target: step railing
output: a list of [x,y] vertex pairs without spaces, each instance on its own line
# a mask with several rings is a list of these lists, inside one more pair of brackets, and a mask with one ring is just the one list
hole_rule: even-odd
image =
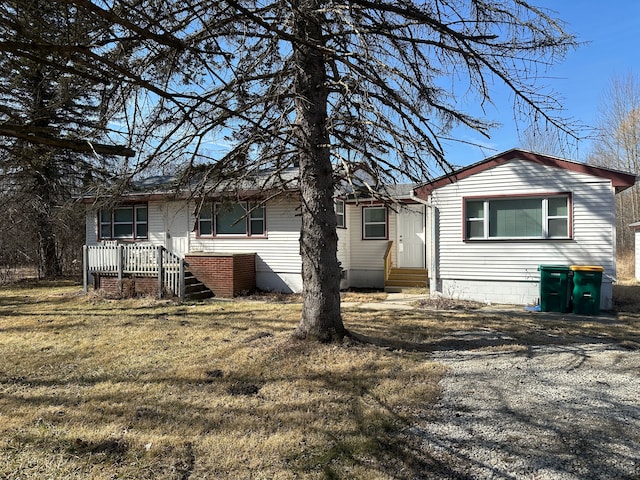
[[138,276],[158,276],[158,296],[163,297],[169,294],[184,299],[185,283],[185,264],[184,260],[161,245],[147,245],[106,243],[99,245],[83,246],[83,280],[84,292],[88,291],[89,275],[98,274],[117,275],[120,289],[125,275]]
[[384,280],[385,284],[388,280],[392,267],[392,251],[393,241],[389,241],[384,255]]

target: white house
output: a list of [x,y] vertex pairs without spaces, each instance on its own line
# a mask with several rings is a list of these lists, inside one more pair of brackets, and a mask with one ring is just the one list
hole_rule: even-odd
[[557,158],[514,149],[484,160],[416,188],[414,194],[428,203],[430,210],[430,228],[432,241],[428,263],[431,293],[449,297],[497,303],[520,304],[535,304],[539,299],[539,265],[595,265],[604,267],[603,281],[601,289],[601,308],[610,309],[612,305],[612,282],[616,277],[615,194],[633,185],[635,181],[634,175]]
[[[342,287],[366,287],[377,288],[427,284],[427,274],[432,295],[499,303],[532,304],[538,300],[540,264],[600,265],[605,268],[601,299],[604,310],[611,307],[612,281],[615,277],[615,193],[633,185],[636,178],[632,175],[520,150],[511,150],[422,185],[396,185],[390,193],[394,202],[386,205],[376,200],[353,196],[335,199],[338,228],[338,257],[343,270]],[[302,291],[301,277],[299,196],[295,190],[259,205],[252,196],[229,203],[214,197],[205,199],[198,210],[198,201],[177,194],[160,181],[149,181],[150,188],[127,194],[115,208],[89,211],[86,224],[88,248],[117,243],[131,246],[160,245],[186,261],[215,293],[229,296],[253,288],[288,292]],[[243,271],[234,275],[241,280],[232,290],[222,288],[217,282],[233,282],[222,273],[237,268]],[[104,272],[89,268],[94,275],[113,275],[113,269]],[[253,279],[248,279],[245,271],[253,269]],[[218,263],[224,257],[232,267]]]
[[[86,219],[86,240],[89,253],[104,255],[104,249],[116,248],[116,244],[138,249],[161,245],[178,257],[186,260],[192,271],[218,295],[231,295],[255,287],[266,291],[298,292],[302,290],[301,261],[299,242],[301,224],[299,195],[295,190],[259,204],[254,192],[245,200],[220,202],[220,198],[194,199],[179,195],[167,185],[168,178],[147,180],[148,188],[126,194],[117,206],[95,210],[89,208]],[[409,186],[395,187],[394,202],[389,207],[377,200],[358,198],[335,198],[338,228],[338,256],[343,272],[342,287],[361,287],[378,288],[393,286],[427,286],[427,273],[425,266],[425,205],[413,197]],[[220,280],[220,272],[228,269],[218,264],[223,257],[236,264],[240,255],[252,263],[255,275],[253,284],[244,283],[231,291],[215,284]],[[88,274],[104,278],[115,275],[114,256],[104,265],[94,265],[97,257],[89,255]],[[133,274],[147,276],[149,268],[136,265]],[[216,269],[217,273],[201,269]]]

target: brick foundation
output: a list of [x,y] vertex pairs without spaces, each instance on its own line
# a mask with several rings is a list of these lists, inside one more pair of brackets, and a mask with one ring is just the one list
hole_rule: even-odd
[[185,260],[188,265],[187,269],[205,285],[217,296],[224,297],[233,297],[255,291],[256,285],[255,254],[222,254],[196,253],[185,255]]
[[157,296],[158,292],[158,280],[156,276],[137,276],[127,275],[123,276],[122,285],[122,291],[120,287],[117,275],[95,274],[95,288],[112,295],[120,295],[120,291],[123,297],[128,298],[134,297],[140,295],[146,295]]

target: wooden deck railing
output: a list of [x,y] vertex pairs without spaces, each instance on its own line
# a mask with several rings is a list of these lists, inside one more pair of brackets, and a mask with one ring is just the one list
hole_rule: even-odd
[[83,276],[84,290],[88,292],[88,283],[89,275],[100,274],[117,275],[120,285],[125,275],[146,276],[158,276],[158,296],[162,298],[167,292],[184,299],[185,261],[162,246],[146,245],[103,244],[102,245],[83,246]]
[[384,255],[384,278],[385,284],[389,278],[390,273],[392,268],[392,251],[393,241],[389,241]]

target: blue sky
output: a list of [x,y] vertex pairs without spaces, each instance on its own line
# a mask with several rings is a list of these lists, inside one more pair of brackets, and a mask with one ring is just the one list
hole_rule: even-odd
[[[531,0],[531,4],[557,12],[554,16],[565,22],[567,31],[576,35],[579,41],[585,43],[576,50],[569,52],[565,60],[550,69],[539,83],[551,86],[560,96],[566,110],[565,115],[591,126],[596,125],[601,101],[613,77],[627,74],[640,75],[640,0]],[[454,144],[447,145],[447,157],[453,164],[461,166],[470,164],[519,145],[518,133],[513,118],[513,113],[506,91],[500,89],[496,91],[496,110],[487,112],[490,118],[501,123],[501,127],[491,131],[491,139],[487,140],[480,135],[467,131],[463,132],[463,139],[480,143],[484,148]],[[573,151],[572,159],[584,161],[591,148],[590,140],[581,140]],[[520,129],[527,128],[526,124],[520,123]]]

